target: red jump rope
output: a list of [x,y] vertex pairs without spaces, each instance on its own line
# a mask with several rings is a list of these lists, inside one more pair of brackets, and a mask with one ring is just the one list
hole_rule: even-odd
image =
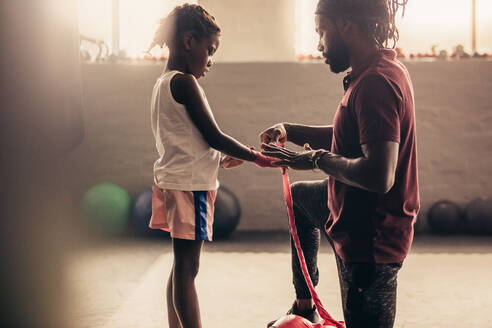
[[300,316],[294,315],[286,315],[277,320],[272,327],[281,328],[318,328],[329,327],[344,328],[344,322],[333,319],[323,306],[314,287],[308,271],[303,252],[301,248],[299,238],[297,232],[293,210],[293,203],[289,178],[287,170],[281,169],[282,171],[284,195],[288,212],[289,222],[292,235],[299,260],[302,272],[316,307],[321,318],[322,319],[320,323],[313,323]]

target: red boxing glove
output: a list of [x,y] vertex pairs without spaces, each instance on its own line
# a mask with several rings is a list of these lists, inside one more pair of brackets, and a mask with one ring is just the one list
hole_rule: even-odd
[[273,164],[271,163],[275,161],[280,161],[280,159],[272,157],[266,156],[257,151],[253,151],[254,155],[255,153],[256,158],[253,163],[259,167],[266,168],[275,168],[280,166]]

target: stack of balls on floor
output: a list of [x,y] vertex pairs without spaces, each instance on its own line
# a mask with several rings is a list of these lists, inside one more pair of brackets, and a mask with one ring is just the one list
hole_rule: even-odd
[[[156,237],[169,237],[169,233],[161,230],[151,229],[148,226],[152,212],[152,188],[147,188],[138,194],[133,203],[130,196],[126,190],[114,184],[108,183],[101,183],[88,189],[81,200],[81,212],[82,216],[93,230],[104,235],[121,235],[131,230],[143,236]],[[447,200],[442,200],[435,203],[430,207],[427,217],[431,232],[438,234],[456,234],[465,233],[481,235],[492,234],[492,198],[478,198],[469,203],[464,209],[454,202]],[[215,213],[213,229],[213,240],[227,239],[237,227],[241,214],[239,201],[232,191],[225,187],[221,186],[218,191],[215,206]]]
[[[147,188],[140,192],[132,203],[131,198],[126,190],[114,184],[108,183],[101,183],[88,189],[84,195],[81,202],[81,214],[92,230],[105,235],[121,235],[129,231],[133,231],[142,236],[151,237],[158,237],[169,238],[169,233],[162,230],[148,228],[152,212],[152,188]],[[239,223],[241,212],[239,201],[232,191],[225,187],[221,186],[218,190],[215,205],[215,211],[213,229],[213,240],[227,239],[237,227]]]
[[432,232],[438,234],[460,234],[467,233],[477,235],[481,235],[492,234],[492,199],[488,198],[477,198],[469,203],[464,209],[454,202],[447,200],[442,200],[433,204],[429,210],[428,215],[428,222]]

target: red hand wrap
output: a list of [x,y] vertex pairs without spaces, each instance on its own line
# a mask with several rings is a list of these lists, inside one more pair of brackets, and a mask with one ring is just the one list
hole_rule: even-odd
[[271,164],[273,163],[271,162],[278,161],[280,160],[277,158],[266,156],[257,151],[253,151],[253,152],[256,156],[254,163],[255,164],[259,167],[265,168],[270,167],[278,167],[278,165]]

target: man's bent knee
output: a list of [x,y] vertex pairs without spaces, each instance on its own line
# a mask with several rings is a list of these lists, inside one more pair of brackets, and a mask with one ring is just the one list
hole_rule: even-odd
[[308,183],[304,181],[296,181],[298,182],[291,183],[290,187],[293,200],[294,204],[295,203],[297,199],[298,202],[302,196],[301,195],[303,194],[303,190],[305,190],[305,185]]

